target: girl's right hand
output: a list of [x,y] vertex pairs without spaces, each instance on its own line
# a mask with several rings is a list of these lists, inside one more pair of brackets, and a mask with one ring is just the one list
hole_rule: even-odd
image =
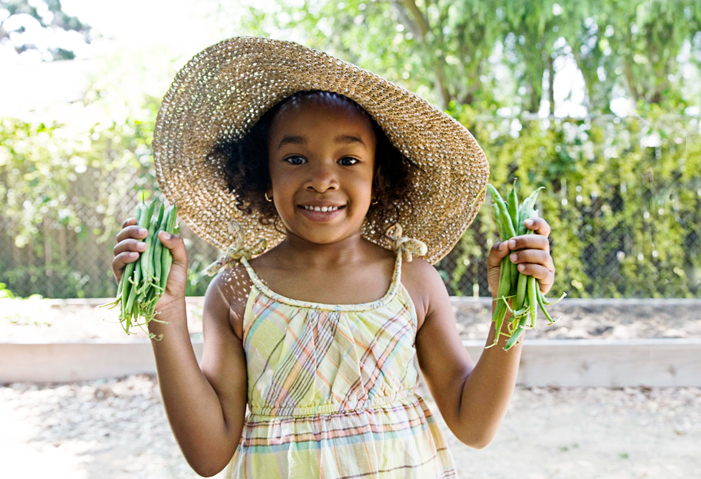
[[[156,311],[165,311],[171,303],[175,304],[184,300],[186,291],[188,259],[183,239],[181,235],[172,235],[172,239],[167,232],[161,231],[158,238],[164,246],[170,250],[173,257],[171,269],[167,280],[166,289],[156,305]],[[119,283],[126,265],[135,262],[146,249],[146,245],[143,241],[147,235],[147,231],[139,232],[139,228],[136,224],[136,218],[131,217],[124,221],[123,228],[116,236],[117,244],[114,248],[114,257],[112,266],[116,281]]]

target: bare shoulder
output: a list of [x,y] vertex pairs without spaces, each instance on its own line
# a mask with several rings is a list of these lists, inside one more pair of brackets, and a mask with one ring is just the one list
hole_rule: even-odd
[[[243,337],[243,318],[252,283],[244,265],[236,261],[234,264],[217,274],[211,282],[207,290],[205,298],[205,306],[217,310],[227,309],[228,313],[226,317],[235,334],[241,341]],[[220,314],[215,316],[223,318],[223,314]]]
[[402,261],[402,283],[409,293],[416,309],[418,320],[418,329],[420,330],[433,303],[437,301],[444,300],[449,297],[443,281],[435,267],[422,258],[414,257],[411,262]]

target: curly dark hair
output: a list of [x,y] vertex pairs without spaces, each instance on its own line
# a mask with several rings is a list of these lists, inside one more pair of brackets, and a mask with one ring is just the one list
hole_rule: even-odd
[[376,121],[356,102],[340,94],[316,90],[298,92],[282,100],[271,108],[239,139],[222,141],[215,143],[207,157],[214,164],[222,164],[216,161],[217,157],[224,160],[224,167],[223,171],[228,191],[235,194],[237,208],[248,215],[258,211],[260,224],[268,225],[273,224],[277,230],[276,222],[278,215],[273,202],[268,202],[264,196],[271,186],[269,167],[268,139],[272,123],[282,107],[287,103],[316,97],[326,100],[334,100],[354,107],[370,120],[376,138],[375,165],[372,190],[377,203],[370,206],[366,218],[386,231],[390,226],[397,222],[400,216],[400,206],[409,216],[413,210],[412,198],[415,191],[414,180],[415,171],[419,168],[408,160],[390,141]]

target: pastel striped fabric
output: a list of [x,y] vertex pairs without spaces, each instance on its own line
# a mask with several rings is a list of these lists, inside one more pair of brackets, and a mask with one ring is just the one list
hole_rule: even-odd
[[253,283],[245,311],[243,331],[248,373],[248,404],[250,409],[239,444],[224,477],[266,479],[319,478],[330,479],[353,478],[402,479],[457,478],[453,457],[431,412],[422,398],[415,393],[419,379],[419,367],[414,342],[417,330],[417,319],[414,306],[400,279],[402,255],[397,254],[392,283],[384,297],[374,302],[351,305],[337,305],[303,302],[279,295],[264,285],[246,260],[241,258]]

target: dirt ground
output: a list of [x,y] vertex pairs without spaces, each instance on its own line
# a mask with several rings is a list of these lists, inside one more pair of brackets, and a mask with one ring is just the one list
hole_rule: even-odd
[[[513,396],[506,417],[496,438],[487,448],[479,450],[469,448],[458,441],[444,424],[437,408],[428,395],[424,396],[441,425],[458,468],[460,478],[519,479],[620,479],[645,478],[666,479],[698,477],[701,464],[698,447],[701,442],[701,388],[652,389],[630,388],[615,390],[600,388],[546,389],[518,387]],[[156,379],[149,376],[132,376],[118,380],[104,380],[49,386],[14,384],[0,388],[0,450],[3,458],[2,477],[6,479],[52,478],[57,479],[180,479],[199,477],[187,465],[173,437],[164,412]]]
[[[578,388],[546,389],[517,387],[498,435],[488,447],[479,451],[461,444],[446,427],[427,390],[420,390],[442,427],[454,457],[461,478],[517,479],[621,479],[644,478],[667,479],[701,477],[701,456],[697,453],[701,438],[701,388]],[[78,479],[174,479],[198,477],[185,462],[168,425],[155,376],[132,376],[127,378],[54,385],[13,384],[0,386],[0,445],[3,479],[63,478]],[[564,318],[548,328],[543,317],[537,331],[529,331],[527,338],[588,338],[611,339],[701,337],[701,308],[697,306],[561,307],[552,306],[552,316]],[[0,342],[43,341],[76,341],[94,339],[125,339],[125,333],[117,323],[117,311],[83,306],[51,307],[47,302],[14,302],[3,302],[0,312]],[[486,339],[491,313],[478,304],[456,307],[457,328],[462,339]],[[190,304],[189,323],[192,338],[201,338],[201,304]],[[133,337],[146,337],[142,332]]]

